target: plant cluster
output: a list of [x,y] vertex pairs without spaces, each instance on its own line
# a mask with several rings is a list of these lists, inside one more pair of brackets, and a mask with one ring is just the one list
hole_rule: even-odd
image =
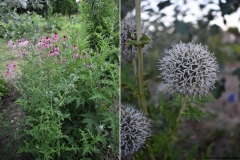
[[[5,73],[7,79],[10,75],[14,79],[13,83],[20,95],[16,103],[22,107],[25,115],[19,137],[22,143],[18,152],[23,158],[48,159],[117,159],[118,155],[118,108],[115,104],[118,98],[119,89],[118,91],[119,77],[118,78],[119,51],[118,44],[116,44],[118,32],[115,28],[114,21],[109,21],[112,17],[116,17],[119,12],[111,12],[106,19],[110,18],[104,22],[110,28],[104,28],[104,32],[95,29],[90,33],[88,29],[92,22],[81,21],[77,24],[73,24],[65,27],[64,34],[58,33],[43,35],[37,31],[31,36],[18,36],[13,39],[9,40],[8,45],[12,50],[16,52],[20,60],[18,64],[12,62],[8,64]],[[96,34],[98,38],[97,44],[93,44],[91,37]],[[103,1],[99,1],[99,3],[109,5]],[[105,33],[110,33],[107,37]],[[89,13],[81,13],[84,15]]]
[[[26,113],[24,139],[25,146],[20,149],[19,153],[25,152],[39,159],[63,158],[66,157],[74,159],[94,157],[98,154],[99,159],[110,153],[115,154],[117,151],[117,134],[118,128],[116,111],[111,111],[114,106],[113,103],[118,97],[118,92],[116,89],[118,85],[118,64],[114,64],[106,61],[106,58],[113,54],[116,54],[117,50],[113,45],[110,49],[108,42],[102,40],[101,52],[95,52],[88,47],[87,37],[83,32],[80,39],[74,39],[70,35],[59,38],[56,32],[52,37],[49,36],[40,38],[38,41],[33,40],[18,40],[18,48],[21,48],[19,55],[23,58],[20,67],[21,74],[15,84],[21,96],[16,102],[23,107]],[[6,76],[11,73],[8,68]]]
[[[116,0],[104,0],[106,1],[100,0],[90,0],[82,2],[81,1],[80,9],[81,13],[85,13],[82,16],[82,21],[86,23],[87,31],[91,36],[89,37],[90,43],[90,47],[96,49],[94,50],[99,50],[101,46],[101,44],[99,40],[101,39],[101,34],[105,39],[109,39],[110,41],[109,45],[119,46],[119,10],[118,1]],[[110,58],[112,59],[116,59],[117,57],[115,56]]]
[[59,1],[54,1],[52,5],[53,13],[60,13],[64,15],[68,15],[70,19],[70,17],[71,15],[78,12],[79,7],[78,3],[74,0],[57,0]]

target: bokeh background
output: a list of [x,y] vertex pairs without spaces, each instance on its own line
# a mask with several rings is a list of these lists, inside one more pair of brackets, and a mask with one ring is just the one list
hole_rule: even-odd
[[[144,78],[148,92],[147,103],[153,103],[157,106],[159,98],[159,93],[163,93],[167,90],[157,76],[160,75],[156,65],[165,49],[171,48],[171,45],[178,43],[181,41],[187,43],[193,41],[196,43],[206,44],[209,50],[214,53],[219,64],[219,70],[218,74],[219,80],[215,85],[216,88],[210,92],[209,96],[213,96],[215,101],[206,103],[201,109],[209,115],[201,117],[200,122],[193,119],[188,120],[184,118],[177,135],[178,138],[176,143],[184,150],[189,151],[193,145],[199,145],[199,156],[201,151],[206,149],[210,144],[212,147],[211,156],[240,156],[240,148],[239,144],[240,136],[240,110],[239,91],[240,69],[240,0],[148,0],[142,0],[142,12],[141,16],[144,24],[148,28],[152,35],[152,48],[144,57]],[[135,15],[135,1],[121,0],[121,19],[132,17]],[[127,59],[122,58],[122,72],[126,63]],[[131,103],[131,100],[122,99],[122,103]]]

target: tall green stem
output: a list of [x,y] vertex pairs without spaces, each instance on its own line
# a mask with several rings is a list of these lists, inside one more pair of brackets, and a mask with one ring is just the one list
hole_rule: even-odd
[[[136,78],[137,74],[137,66],[136,61],[136,57],[135,55],[132,59],[133,66],[134,70],[134,75]],[[140,96],[138,95],[137,94],[138,106],[141,106]],[[138,86],[138,82],[136,79],[136,83]]]
[[[186,105],[186,99],[187,95],[184,95],[183,98],[182,103],[178,116],[176,120],[176,124],[175,128],[171,131],[171,136],[172,138],[175,133],[176,133],[178,126],[181,116],[182,115]],[[168,156],[166,153],[164,156],[164,160],[166,160]]]
[[[139,79],[140,95],[141,102],[142,108],[147,115],[147,113],[146,103],[145,99],[143,83],[143,62],[142,47],[140,46],[138,46],[138,70],[139,74],[138,75]],[[141,4],[141,0],[135,0],[136,14],[136,28],[137,36],[137,40],[138,42],[141,37],[141,13],[140,8]]]
[[[143,62],[142,47],[140,46],[138,46],[138,67],[139,75],[138,73],[139,79],[140,93],[140,97],[142,105],[142,107],[145,113],[147,114],[147,111],[145,98],[144,94],[143,79]],[[141,0],[135,0],[136,14],[136,25],[137,37],[137,41],[139,41],[141,37],[141,9],[140,11],[141,4]],[[155,160],[155,158],[153,154],[151,152],[151,144],[147,142],[149,155],[151,159],[151,160]]]
[[176,120],[176,125],[174,129],[173,129],[171,133],[171,137],[174,137],[172,136],[176,133],[178,126],[181,116],[182,115],[185,108],[186,103],[186,99],[187,95],[184,95],[183,98],[182,103],[178,116]]
[[138,63],[139,77],[139,81],[140,93],[140,97],[142,105],[142,107],[145,113],[147,114],[147,111],[145,97],[144,93],[143,78],[143,61],[142,48],[140,47],[138,47],[139,51],[138,58]]

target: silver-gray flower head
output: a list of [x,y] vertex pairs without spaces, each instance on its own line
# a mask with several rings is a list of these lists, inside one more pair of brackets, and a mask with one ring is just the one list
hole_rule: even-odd
[[200,44],[196,44],[192,42],[187,44],[180,42],[180,43],[172,46],[172,49],[164,51],[164,54],[162,60],[159,60],[158,70],[162,71],[160,77],[162,77],[164,81],[168,84],[169,89],[171,92],[177,92],[181,94],[192,95],[195,97],[197,95],[207,94],[210,88],[214,88],[214,84],[217,79],[217,74],[218,66],[215,55],[209,52],[207,46],[203,46]]
[[[136,29],[136,23],[135,19],[131,18],[127,19],[123,19],[121,23],[121,53],[129,59],[131,59],[135,56],[137,56],[138,50],[138,48],[134,46],[130,46],[126,44],[128,41],[133,40],[137,40]],[[149,36],[151,36],[151,35],[147,27],[143,25],[143,23],[140,24],[142,24],[141,28],[141,34],[145,34]],[[143,53],[147,53],[147,51],[150,47],[151,49],[151,42],[150,44],[146,44],[142,50]]]
[[151,135],[150,124],[149,120],[144,116],[143,112],[139,111],[132,107],[133,106],[127,105],[125,106],[121,105],[121,122],[120,126],[121,132],[121,157],[129,157],[135,153],[137,151],[144,145],[147,138]]

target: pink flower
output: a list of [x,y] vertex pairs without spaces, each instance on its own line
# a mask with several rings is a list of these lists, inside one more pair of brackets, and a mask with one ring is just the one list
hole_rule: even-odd
[[58,42],[59,37],[57,33],[54,33],[54,36],[52,40],[54,42]]
[[54,49],[54,51],[60,51],[59,47],[57,46],[55,46]]
[[79,56],[79,54],[77,53],[75,53],[72,58],[78,58]]
[[24,39],[22,39],[18,41],[19,45],[18,43],[19,47],[23,47],[28,45],[29,41]]
[[73,48],[75,51],[77,49],[77,45],[74,45]]
[[6,70],[5,76],[7,76],[11,74],[11,73],[7,68],[7,72]]
[[7,69],[12,69],[16,68],[16,65],[12,63],[8,63],[10,64],[7,64]]
[[49,56],[51,57],[55,55],[54,52],[50,52]]
[[52,45],[50,41],[48,42],[43,43],[43,47],[46,48],[50,48]]
[[13,42],[11,38],[8,42],[8,46],[11,47],[13,46]]
[[63,37],[63,41],[67,41],[67,37],[64,35]]
[[45,38],[45,42],[50,42],[51,40],[48,36]]
[[10,64],[7,64],[6,68],[7,67],[6,73],[5,71],[5,76],[7,76],[11,74],[13,69],[17,68],[16,67],[16,65],[12,63],[8,63]]
[[14,52],[16,48],[16,44],[13,43],[12,48],[13,46],[13,50]]
[[59,51],[54,51],[53,53],[54,55],[58,55],[59,53]]

